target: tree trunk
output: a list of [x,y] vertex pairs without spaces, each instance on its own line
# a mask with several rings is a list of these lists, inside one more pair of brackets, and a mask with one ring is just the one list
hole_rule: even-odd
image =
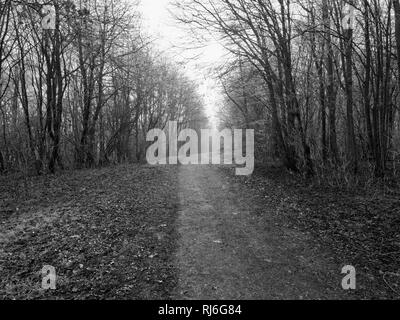
[[325,32],[325,47],[327,51],[326,57],[327,79],[327,103],[329,112],[328,116],[329,128],[329,151],[331,160],[335,163],[339,162],[338,161],[338,148],[337,144],[336,123],[336,99],[334,70],[333,49],[331,39],[331,33],[330,24],[331,26],[330,12],[328,0],[323,0],[322,6],[323,14],[323,19]]
[[368,0],[364,0],[364,7],[365,37],[366,57],[365,68],[364,91],[364,108],[366,127],[367,131],[368,143],[368,150],[369,154],[373,153],[374,139],[372,129],[371,117],[370,94],[371,72],[371,58],[372,60],[370,33],[369,9]]
[[[353,60],[352,56],[353,52],[353,30],[351,25],[347,30],[344,30],[345,59],[344,68],[344,72],[346,92],[346,153],[350,168],[350,172],[357,173],[358,166],[357,151],[355,135],[354,128],[353,105]],[[352,6],[352,1],[349,1],[349,5]]]

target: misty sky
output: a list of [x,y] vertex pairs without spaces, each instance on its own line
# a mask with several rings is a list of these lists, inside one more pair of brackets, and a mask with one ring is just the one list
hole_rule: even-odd
[[178,62],[182,63],[182,67],[186,69],[186,74],[191,78],[196,80],[200,87],[200,92],[205,99],[207,115],[209,115],[214,123],[218,104],[222,97],[215,78],[211,74],[210,69],[217,66],[224,61],[226,53],[221,45],[216,41],[210,41],[206,48],[195,50],[188,50],[189,44],[191,37],[189,32],[175,20],[169,10],[174,10],[170,3],[174,0],[141,0],[140,9],[146,31],[154,39],[154,45]]

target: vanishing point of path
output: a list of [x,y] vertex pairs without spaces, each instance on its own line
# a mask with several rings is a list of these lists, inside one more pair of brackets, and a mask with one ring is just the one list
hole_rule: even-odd
[[264,207],[262,199],[244,185],[234,182],[217,168],[206,166],[180,166],[179,171],[179,189],[178,193],[181,209],[178,215],[178,231],[180,235],[176,257],[178,276],[178,284],[173,297],[179,299],[326,299],[345,298],[346,294],[340,286],[342,277],[338,266],[329,261],[329,254],[322,253],[310,245],[307,236],[298,231],[292,230],[281,225],[276,214],[276,208]]

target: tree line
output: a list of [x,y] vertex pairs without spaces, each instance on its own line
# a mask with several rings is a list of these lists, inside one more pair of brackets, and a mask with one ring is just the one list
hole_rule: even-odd
[[199,95],[196,84],[181,72],[178,66],[153,48],[141,25],[141,18],[138,12],[138,3],[122,0],[70,0],[28,1],[0,0],[0,173],[16,171],[31,172],[39,174],[66,168],[82,168],[126,161],[141,161],[145,155],[147,132],[154,128],[164,128],[169,120],[177,120],[182,127],[205,120],[202,99]]
[[240,0],[186,0],[176,2],[177,18],[194,32],[218,37],[230,55],[218,72],[226,99],[220,113],[224,125],[254,127],[257,133],[256,143],[258,159],[276,158],[282,159],[287,168],[312,175],[322,170],[334,170],[340,168],[351,175],[363,172],[366,166],[372,169],[376,176],[381,177],[391,172],[399,164],[400,140],[399,99],[400,69],[400,5],[398,0]]

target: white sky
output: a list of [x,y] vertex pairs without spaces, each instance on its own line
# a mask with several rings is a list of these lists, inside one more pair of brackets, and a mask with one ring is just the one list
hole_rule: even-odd
[[[190,34],[173,18],[168,9],[172,10],[171,3],[174,0],[141,0],[140,9],[146,31],[154,39],[154,45],[163,51],[170,57],[182,65],[185,70],[187,75],[198,83],[200,87],[200,94],[202,94],[206,103],[206,111],[212,122],[215,125],[216,114],[219,102],[222,98],[217,82],[210,72],[213,67],[217,67],[224,61],[224,57],[226,53],[223,47],[216,41],[210,41],[206,48],[195,50],[185,50],[188,46],[186,42],[190,39]],[[190,59],[195,56],[197,59]]]

